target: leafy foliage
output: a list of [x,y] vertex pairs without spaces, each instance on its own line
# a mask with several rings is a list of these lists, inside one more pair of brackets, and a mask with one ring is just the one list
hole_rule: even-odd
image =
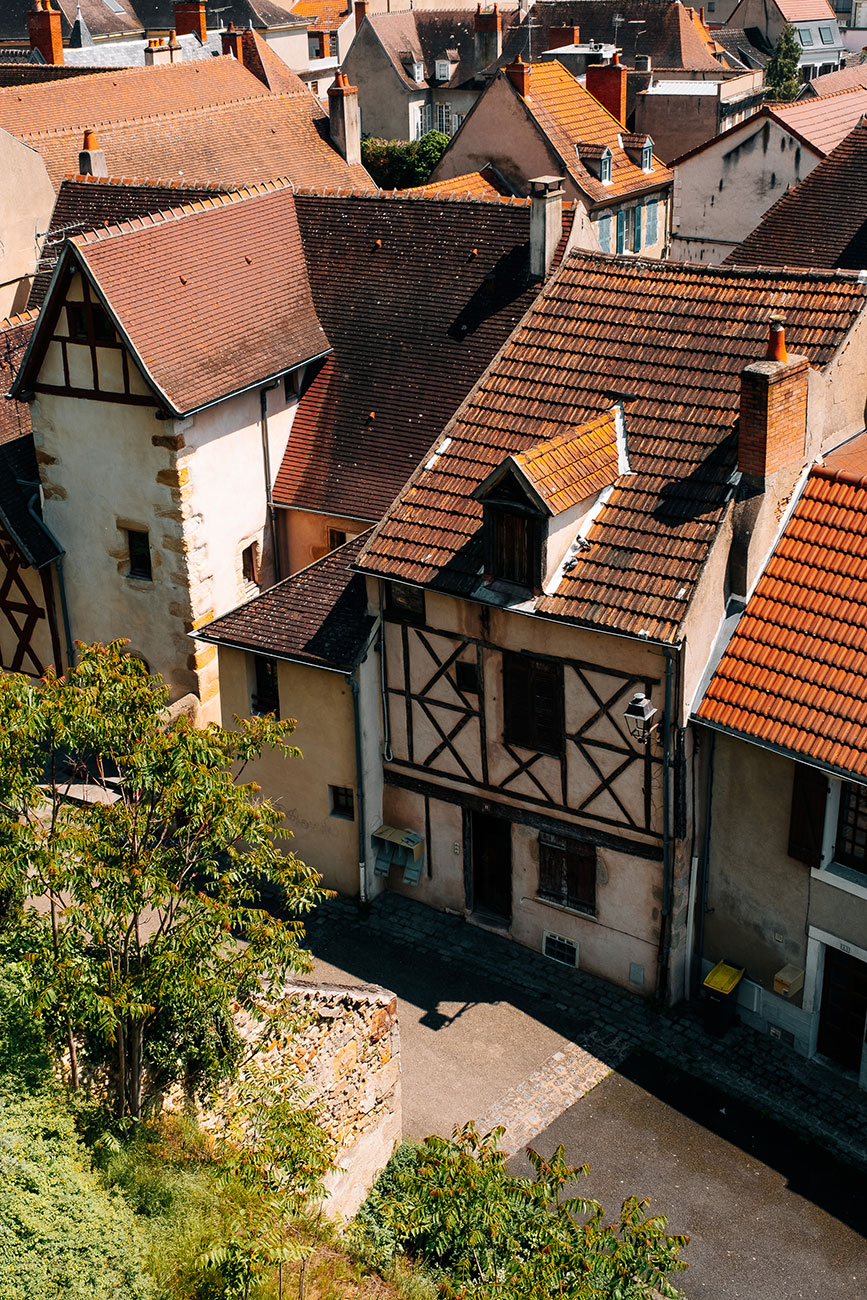
[[677,1257],[688,1238],[667,1234],[663,1216],[647,1217],[644,1203],[633,1197],[624,1202],[617,1224],[605,1224],[603,1208],[593,1200],[568,1194],[571,1184],[590,1170],[567,1165],[562,1146],[547,1160],[534,1151],[528,1153],[536,1175],[531,1179],[510,1175],[500,1145],[502,1128],[481,1136],[471,1124],[456,1130],[452,1141],[431,1136],[416,1150],[403,1148],[375,1186],[350,1232],[354,1249],[363,1255],[369,1246],[384,1263],[401,1251],[442,1272],[441,1293],[450,1300],[541,1300],[567,1295],[571,1300],[648,1300],[655,1295],[677,1297],[669,1276],[686,1265]]
[[801,49],[794,29],[790,24],[786,24],[766,65],[765,72],[766,100],[782,102],[795,99],[801,88],[799,72]]
[[[245,766],[268,748],[295,755],[288,739],[293,723],[258,717],[229,732],[213,724],[201,731],[184,719],[166,720],[166,688],[119,644],[81,648],[80,662],[62,680],[50,675],[37,687],[21,676],[0,677],[0,889],[18,889],[41,907],[25,906],[6,928],[7,940],[27,974],[21,987],[55,1043],[67,1049],[72,1087],[78,1086],[78,1043],[92,1065],[105,1064],[117,1114],[136,1117],[174,1081],[203,1092],[235,1068],[240,1049],[232,1018],[233,1004],[255,1006],[260,987],[308,966],[300,917],[322,897],[317,875],[280,847],[283,814],[258,796],[258,787],[241,781]],[[274,916],[260,902],[265,887],[280,896],[285,920]],[[86,799],[71,797],[85,784]]]
[[384,189],[405,189],[425,184],[439,162],[449,143],[449,137],[442,132],[430,131],[417,141],[386,140],[373,137],[363,137],[361,144],[361,155],[363,164],[377,185]]

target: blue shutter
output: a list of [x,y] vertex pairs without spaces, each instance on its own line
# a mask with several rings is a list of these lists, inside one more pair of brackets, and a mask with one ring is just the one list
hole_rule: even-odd
[[645,239],[646,245],[651,245],[656,243],[658,236],[658,205],[656,199],[650,199],[647,204],[646,209],[646,222]]
[[619,254],[625,252],[625,211],[622,209],[616,213],[616,252]]
[[605,215],[600,217],[597,225],[597,236],[601,251],[608,253],[611,251],[611,219],[610,215]]
[[642,208],[640,204],[633,209],[633,252],[639,252],[642,245],[641,241],[642,229]]

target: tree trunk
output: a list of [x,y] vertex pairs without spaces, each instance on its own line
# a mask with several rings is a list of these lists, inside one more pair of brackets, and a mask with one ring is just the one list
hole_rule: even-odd
[[140,1114],[141,1096],[141,1024],[133,1022],[130,1026],[129,1039],[129,1062],[130,1076],[128,1092],[130,1114],[137,1119]]
[[122,1020],[118,1020],[117,1029],[117,1049],[118,1053],[117,1070],[117,1105],[119,1118],[123,1118],[126,1113],[126,1070],[127,1066],[124,1027]]
[[77,1090],[79,1086],[79,1071],[77,1057],[77,1051],[73,1032],[71,1022],[67,1016],[67,1040],[70,1062],[70,1085],[72,1090]]

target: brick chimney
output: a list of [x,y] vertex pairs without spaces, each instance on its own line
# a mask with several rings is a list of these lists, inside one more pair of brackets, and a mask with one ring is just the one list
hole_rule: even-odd
[[328,96],[331,140],[348,164],[355,165],[361,163],[360,140],[360,123],[357,87],[350,85],[345,74],[338,71],[334,82],[328,91]]
[[580,44],[580,28],[576,25],[564,26],[550,26],[547,49],[553,50],[572,45]]
[[242,33],[235,29],[234,22],[230,20],[227,24],[226,30],[221,33],[222,55],[232,55],[240,64],[244,65],[244,58]]
[[615,52],[610,64],[592,64],[587,67],[585,85],[588,92],[624,127],[626,122],[626,103],[627,69],[620,62],[619,53]]
[[51,0],[35,0],[35,7],[28,12],[28,31],[31,48],[40,52],[46,64],[63,65],[64,59],[61,26],[61,13],[51,7]]
[[204,0],[174,0],[174,27],[178,36],[193,34],[198,37],[203,46],[207,41],[207,23]]
[[741,373],[741,385],[738,448],[738,468],[746,478],[760,484],[779,470],[800,462],[805,454],[809,361],[806,357],[788,354],[783,324],[780,318],[771,318],[765,359],[748,365]]
[[108,170],[104,151],[100,147],[96,131],[89,129],[85,131],[82,149],[79,153],[79,175],[108,176]]
[[502,53],[502,18],[496,2],[492,9],[483,11],[479,2],[474,18],[474,49],[475,69],[479,70],[498,60]]
[[355,0],[354,10],[355,16],[355,31],[359,29],[367,16],[369,11],[369,0]]
[[145,66],[157,66],[171,63],[173,59],[173,53],[170,47],[163,38],[154,38],[149,40],[144,52],[144,60]]
[[183,47],[179,40],[175,29],[171,29],[169,37],[168,46],[170,53],[170,60],[172,63],[183,61]]
[[523,61],[522,57],[519,53],[513,63],[506,66],[505,71],[506,75],[522,97],[526,98],[529,92],[529,87],[531,66]]
[[533,279],[544,279],[550,269],[554,253],[563,233],[562,214],[562,202],[564,194],[561,176],[541,176],[529,180],[531,203],[530,244],[530,274]]

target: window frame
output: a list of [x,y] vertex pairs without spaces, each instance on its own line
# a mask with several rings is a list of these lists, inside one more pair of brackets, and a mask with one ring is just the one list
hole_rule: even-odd
[[251,694],[251,712],[256,716],[266,716],[273,713],[276,719],[280,717],[279,680],[279,668],[278,661],[271,657],[255,654],[251,654],[254,688]]
[[[828,46],[834,44],[834,38],[832,29],[829,25],[825,25],[818,28],[821,44]],[[827,33],[827,37],[826,39],[825,33]]]
[[[153,567],[149,535],[149,530],[145,529],[125,528],[127,544],[128,567],[126,576],[130,579],[141,582],[153,582]],[[143,539],[144,550],[139,549],[142,544],[139,540],[134,544],[132,538]],[[142,563],[137,563],[136,552],[138,559]]]
[[537,896],[540,901],[554,905],[583,916],[593,917],[597,915],[598,856],[596,846],[571,836],[559,835],[542,831],[539,835],[539,862]]
[[386,581],[383,615],[390,621],[418,625],[424,625],[426,621],[426,611],[425,592],[423,588],[391,581]]
[[258,544],[254,541],[243,547],[241,553],[241,569],[242,581],[248,585],[259,585],[259,567]]
[[605,151],[600,158],[600,184],[607,185],[612,183],[612,156],[610,151]]
[[[503,744],[562,759],[565,752],[564,686],[562,662],[504,650],[502,662],[503,724]],[[546,693],[548,698],[540,709],[540,697]]]
[[642,145],[641,160],[641,166],[643,171],[647,173],[652,172],[653,168],[653,161],[652,146],[648,144]]
[[328,785],[329,794],[330,816],[349,821],[355,821],[355,790],[351,787]]
[[802,47],[814,47],[814,42],[812,32],[808,29],[804,29],[798,28],[798,36]]

